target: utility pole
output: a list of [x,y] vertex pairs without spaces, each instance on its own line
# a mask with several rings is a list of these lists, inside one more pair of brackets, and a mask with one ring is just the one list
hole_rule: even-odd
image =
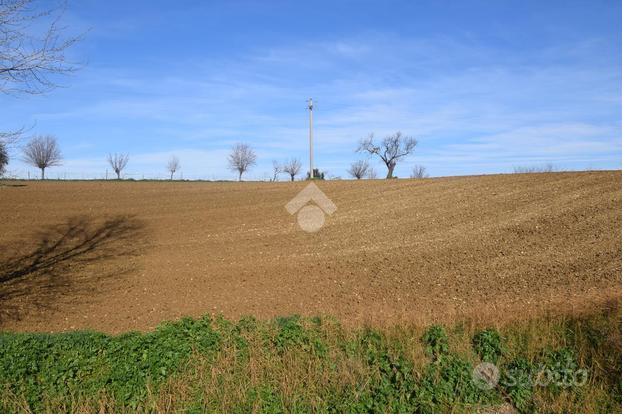
[[313,101],[310,97],[308,101],[309,117],[309,136],[310,154],[309,163],[310,161],[309,168],[309,178],[312,179],[314,178],[313,169]]

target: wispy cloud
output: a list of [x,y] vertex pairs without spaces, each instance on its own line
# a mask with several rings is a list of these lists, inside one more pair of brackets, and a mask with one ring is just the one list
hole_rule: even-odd
[[[39,121],[38,128],[56,131],[68,148],[66,170],[99,171],[106,167],[102,161],[107,151],[131,151],[133,171],[160,175],[166,158],[172,153],[180,155],[186,176],[227,178],[226,151],[236,141],[250,142],[258,151],[261,159],[253,174],[259,178],[269,170],[272,158],[306,157],[307,135],[306,97],[317,98],[316,115],[317,160],[335,174],[344,176],[350,162],[360,156],[353,152],[359,139],[374,131],[379,136],[399,130],[419,138],[420,144],[415,158],[398,169],[398,174],[405,177],[412,163],[424,163],[433,174],[456,174],[511,171],[512,165],[549,160],[573,168],[596,164],[611,169],[622,156],[622,126],[618,121],[622,108],[622,77],[619,58],[598,58],[605,47],[600,41],[585,41],[516,54],[489,45],[483,46],[469,40],[441,37],[420,39],[404,38],[385,33],[364,33],[353,37],[314,42],[297,42],[253,50],[241,57],[167,63],[166,69],[126,70],[116,67],[84,71],[71,91],[54,98],[59,104],[20,102],[0,117],[5,120],[27,110]],[[78,142],[87,142],[93,145],[79,147]]]

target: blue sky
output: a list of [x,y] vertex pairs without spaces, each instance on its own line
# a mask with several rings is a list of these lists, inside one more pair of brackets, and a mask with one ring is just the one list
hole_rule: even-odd
[[[354,152],[359,140],[374,131],[378,138],[398,130],[419,140],[414,156],[397,166],[397,176],[406,177],[414,164],[425,165],[432,176],[511,172],[514,166],[552,163],[559,169],[622,169],[622,2],[586,1],[311,1],[221,1],[73,0],[64,20],[73,33],[89,30],[84,40],[70,52],[71,59],[87,62],[78,73],[58,80],[64,87],[42,96],[0,96],[2,130],[34,125],[31,133],[57,135],[65,158],[64,165],[49,170],[49,177],[89,178],[105,175],[107,152],[128,152],[131,158],[126,172],[129,177],[166,177],[165,164],[172,153],[180,158],[184,178],[233,179],[236,175],[226,169],[226,154],[235,142],[247,142],[257,150],[258,162],[247,178],[262,179],[269,177],[272,161],[298,157],[307,165],[308,119],[305,100],[312,96],[315,101],[316,164],[331,176],[345,177],[349,163],[364,157]],[[11,173],[22,176],[36,171],[15,159],[9,166]],[[385,168],[373,161],[380,176]]]

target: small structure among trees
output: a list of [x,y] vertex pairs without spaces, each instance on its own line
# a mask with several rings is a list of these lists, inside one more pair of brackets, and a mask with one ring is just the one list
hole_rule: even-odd
[[313,171],[313,176],[312,178],[309,174],[309,172],[307,172],[307,179],[318,180],[324,180],[327,173],[323,171],[321,171],[317,168],[314,168]]
[[41,179],[45,179],[45,169],[54,166],[59,166],[62,162],[62,157],[61,152],[55,137],[50,135],[38,136],[32,138],[25,147],[23,151],[24,159],[25,162],[40,169],[41,171]]

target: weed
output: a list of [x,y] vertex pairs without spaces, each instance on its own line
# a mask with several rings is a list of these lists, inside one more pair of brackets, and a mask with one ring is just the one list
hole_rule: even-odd
[[71,396],[93,395],[103,390],[112,394],[120,404],[137,408],[147,395],[148,386],[156,389],[168,377],[179,370],[194,350],[206,354],[213,352],[219,347],[220,338],[211,328],[209,318],[194,320],[187,318],[174,323],[163,324],[154,332],[146,334],[130,333],[115,337],[89,332],[76,332],[56,335],[44,334],[0,334],[0,386],[8,386],[13,393],[24,397],[30,406],[36,411],[43,407],[45,398],[60,398],[71,402]]
[[533,410],[533,383],[532,378],[534,367],[530,362],[523,358],[519,358],[510,362],[505,368],[500,383],[513,405],[521,412],[529,412]]
[[301,323],[301,318],[298,316],[293,316],[289,317],[280,317],[275,320],[278,327],[278,333],[273,341],[276,348],[281,353],[286,349],[294,347],[298,347],[307,352],[314,352],[323,355],[326,353],[326,347],[319,337],[317,329],[318,324],[315,324],[316,330],[307,330]]
[[482,361],[488,362],[496,364],[504,352],[505,348],[500,333],[494,329],[486,329],[475,334],[472,342],[474,350]]
[[434,325],[427,329],[421,339],[425,346],[425,350],[426,354],[436,360],[438,360],[441,356],[445,355],[449,352],[448,337],[444,328],[438,325]]
[[[609,352],[617,343],[601,329],[607,324],[599,318],[599,337],[586,319],[581,325],[565,321],[541,324],[546,328],[533,331],[533,326],[508,328],[501,333],[491,328],[471,334],[469,327],[451,330],[435,325],[422,333],[417,329],[384,330],[344,328],[328,319],[304,319],[294,315],[265,322],[247,316],[234,323],[223,318],[184,319],[161,325],[152,333],[130,333],[114,336],[91,332],[52,334],[0,334],[0,412],[93,412],[251,412],[274,413],[338,412],[361,413],[422,413],[474,411],[508,401],[520,412],[563,412],[580,411],[621,412],[622,385],[616,373],[620,372],[619,358]],[[497,388],[481,389],[473,379],[473,364],[479,360],[471,351],[471,347],[481,360],[495,363],[500,368],[501,378]],[[600,372],[577,385],[577,372]],[[463,351],[462,355],[449,350],[449,340]],[[517,338],[506,345],[502,338]],[[419,358],[424,352],[429,359]]]

